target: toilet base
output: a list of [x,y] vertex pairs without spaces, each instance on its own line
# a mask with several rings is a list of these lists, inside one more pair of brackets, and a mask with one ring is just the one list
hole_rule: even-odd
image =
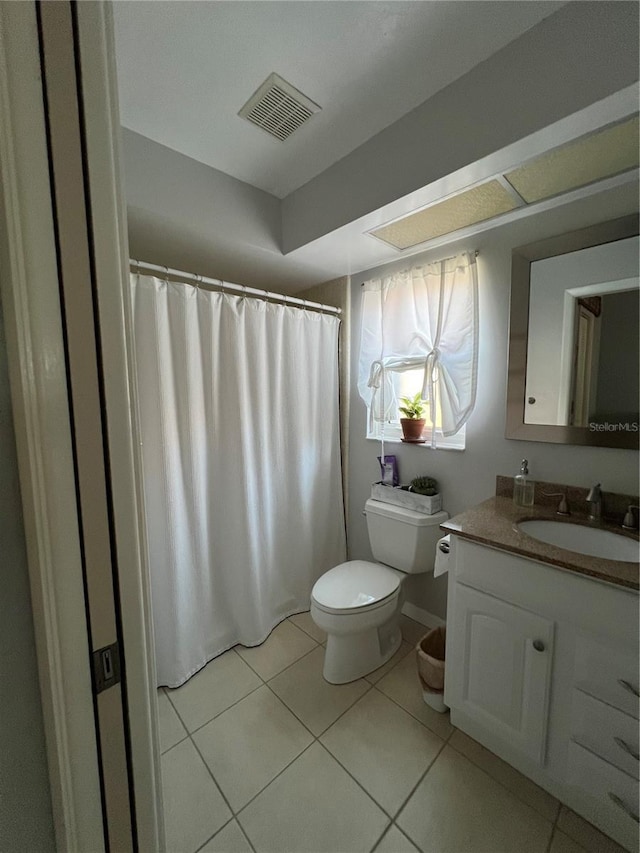
[[393,656],[401,645],[402,637],[399,623],[398,612],[391,619],[378,628],[372,627],[357,633],[341,634],[328,633],[325,654],[323,674],[326,681],[333,684],[342,684],[357,680],[379,668]]

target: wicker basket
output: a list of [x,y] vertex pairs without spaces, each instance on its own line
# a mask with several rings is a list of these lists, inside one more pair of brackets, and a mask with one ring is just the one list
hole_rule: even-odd
[[446,630],[443,626],[429,631],[419,642],[416,647],[416,654],[418,675],[423,691],[424,702],[439,712],[445,712],[447,708],[443,699],[445,674],[445,660]]

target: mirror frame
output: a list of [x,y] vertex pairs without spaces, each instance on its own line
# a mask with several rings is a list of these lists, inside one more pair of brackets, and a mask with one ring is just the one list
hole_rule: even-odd
[[510,439],[578,445],[639,449],[640,432],[592,432],[587,427],[535,424],[525,424],[526,363],[527,359],[530,282],[531,264],[536,261],[635,236],[640,233],[638,213],[516,248],[512,252],[511,289],[506,420],[505,437]]

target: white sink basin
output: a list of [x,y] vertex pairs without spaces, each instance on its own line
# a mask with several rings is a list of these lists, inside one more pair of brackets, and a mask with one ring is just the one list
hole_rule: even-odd
[[640,555],[640,544],[632,539],[606,530],[573,523],[548,520],[526,520],[516,524],[519,530],[537,540],[581,554],[620,561],[638,563]]

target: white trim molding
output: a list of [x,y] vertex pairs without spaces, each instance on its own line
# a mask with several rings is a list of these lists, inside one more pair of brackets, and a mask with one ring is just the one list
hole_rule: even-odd
[[119,115],[112,14],[110,3],[76,3],[83,99],[87,170],[89,183],[96,280],[108,444],[118,452],[110,453],[109,474],[113,505],[126,680],[131,766],[134,791],[138,850],[145,851],[164,851],[164,827],[162,806],[156,682],[150,587],[145,530],[140,436],[135,399],[133,364],[132,310],[129,281],[129,257],[126,208],[122,189]]
[[444,627],[446,623],[439,617],[409,602],[405,602],[402,608],[402,613],[420,624],[424,625],[427,629],[431,629],[439,627]]

